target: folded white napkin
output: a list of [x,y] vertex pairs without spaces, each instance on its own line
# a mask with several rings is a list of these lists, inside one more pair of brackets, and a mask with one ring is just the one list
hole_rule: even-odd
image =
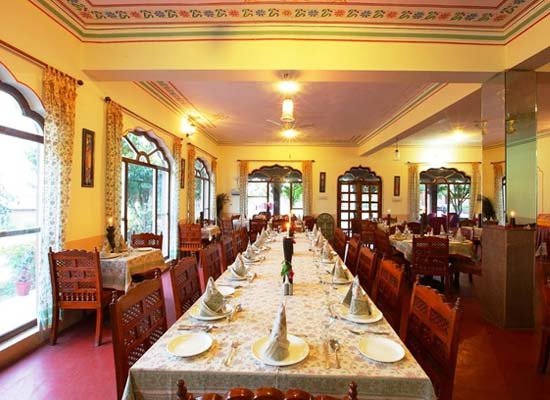
[[402,232],[406,235],[410,234],[410,232],[408,226],[409,225],[405,225],[404,232]]
[[332,275],[335,280],[339,280],[341,281],[348,280],[348,274],[347,269],[340,257],[338,257],[332,270]]
[[368,297],[360,285],[359,281],[358,276],[356,276],[345,297],[343,300],[343,303],[349,306],[349,313],[352,315],[371,315],[372,311]]
[[331,262],[333,261],[334,257],[332,253],[332,249],[330,245],[326,240],[323,246],[321,253],[321,257],[322,261],[327,262]]
[[456,234],[455,239],[460,242],[463,242],[465,239],[460,228],[458,228]]
[[100,252],[100,256],[106,256],[111,253],[111,249],[112,250],[108,240],[105,238],[103,242],[102,247]]
[[223,296],[216,286],[212,277],[210,277],[207,284],[205,292],[202,296],[200,300],[200,307],[199,314],[202,316],[216,316],[225,313],[225,302]]
[[274,322],[272,328],[271,333],[264,351],[263,356],[271,360],[280,361],[288,357],[289,353],[289,342],[287,338],[286,313],[284,303],[282,303],[279,308]]
[[441,224],[440,229],[440,235],[444,235],[446,232],[444,227],[443,224]]
[[249,244],[243,255],[243,257],[249,260],[255,260],[256,258],[256,254],[252,247],[252,246],[249,242]]
[[127,252],[128,250],[126,243],[121,233],[119,233],[118,238],[115,243],[117,244],[116,251],[119,252]]
[[244,263],[243,257],[241,253],[239,253],[236,258],[233,264],[231,264],[228,268],[233,276],[239,279],[243,279],[247,277],[248,270]]

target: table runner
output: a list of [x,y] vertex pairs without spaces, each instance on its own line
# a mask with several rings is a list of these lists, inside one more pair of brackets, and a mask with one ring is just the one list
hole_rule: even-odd
[[[286,313],[289,334],[300,335],[309,345],[310,353],[304,361],[293,366],[281,367],[268,366],[255,359],[250,349],[256,340],[268,334],[277,309],[284,297],[281,293],[280,264],[283,258],[282,244],[280,236],[275,243],[270,243],[271,249],[262,263],[252,266],[258,277],[250,284],[245,281],[230,301],[234,304],[240,303],[243,309],[230,324],[224,320],[212,322],[219,327],[210,331],[215,343],[211,349],[200,355],[190,358],[182,358],[169,354],[165,347],[169,341],[180,333],[176,328],[178,324],[195,322],[186,312],[165,334],[130,370],[124,398],[128,400],[155,400],[176,399],[176,381],[181,378],[185,379],[188,389],[197,395],[207,391],[224,392],[232,387],[243,386],[253,389],[264,386],[274,386],[284,390],[295,387],[317,394],[328,394],[342,397],[346,392],[348,383],[353,380],[358,383],[360,397],[372,399],[430,399],[434,396],[431,381],[407,350],[404,359],[396,363],[387,364],[370,361],[359,352],[357,345],[361,337],[348,332],[347,327],[361,329],[365,327],[389,330],[391,338],[401,343],[397,335],[386,321],[361,326],[342,320],[330,322],[327,303],[339,302],[346,292],[347,285],[334,289],[329,285],[320,283],[319,278],[329,281],[329,276],[322,267],[313,267],[313,258],[305,238],[298,236],[293,258],[294,280],[294,296],[286,296]],[[341,341],[340,355],[341,369],[324,369],[323,341],[327,338],[327,332]],[[234,339],[240,343],[231,366],[227,367],[223,364]],[[230,281],[227,270],[217,283]]]

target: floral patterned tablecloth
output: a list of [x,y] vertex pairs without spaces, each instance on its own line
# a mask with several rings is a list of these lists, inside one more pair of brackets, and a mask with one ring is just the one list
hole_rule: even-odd
[[130,287],[132,280],[131,275],[144,272],[158,267],[162,269],[165,265],[165,261],[161,250],[156,249],[148,251],[140,251],[134,250],[129,253],[120,256],[116,258],[100,260],[103,288],[109,288],[126,292]]
[[[266,253],[266,260],[251,267],[258,276],[250,283],[244,282],[232,297],[229,303],[242,305],[242,311],[237,313],[232,323],[225,320],[212,322],[217,326],[210,333],[214,340],[213,346],[203,354],[188,359],[171,355],[166,348],[167,343],[182,332],[177,330],[177,324],[195,322],[188,313],[184,314],[130,370],[124,397],[127,400],[157,400],[176,399],[176,384],[179,378],[185,379],[188,389],[197,395],[206,391],[224,392],[232,387],[241,386],[252,388],[274,386],[285,390],[292,387],[298,387],[316,394],[345,395],[349,381],[357,381],[360,398],[373,399],[433,399],[433,389],[430,380],[407,350],[404,359],[395,363],[381,363],[369,360],[358,351],[358,342],[362,337],[349,332],[346,328],[363,329],[366,325],[358,325],[341,319],[335,320],[330,319],[327,305],[340,302],[347,289],[347,285],[333,287],[320,281],[330,281],[324,267],[314,267],[313,253],[309,251],[306,239],[298,235],[293,258],[294,280],[294,296],[282,296],[280,270],[283,257],[281,237],[269,245],[273,248]],[[278,307],[286,299],[286,313],[288,333],[302,337],[309,344],[310,352],[306,359],[297,365],[278,367],[265,365],[254,357],[251,351],[252,346],[258,339],[268,335]],[[340,355],[341,369],[334,368],[334,354],[330,353],[332,367],[326,370],[323,343],[330,337],[339,338],[341,345]],[[400,339],[384,319],[376,323],[368,324],[369,328],[390,330],[389,337],[400,343]],[[238,341],[239,345],[231,366],[225,367],[224,361],[230,350],[232,341]],[[234,282],[229,280],[229,271],[219,278],[218,283]]]
[[[472,241],[466,240],[461,242],[454,240],[449,240],[449,255],[457,255],[469,258],[475,261],[477,256]],[[403,254],[406,260],[412,263],[413,261],[413,246],[412,239],[397,240],[392,236],[390,238],[390,242],[393,247],[401,253]]]

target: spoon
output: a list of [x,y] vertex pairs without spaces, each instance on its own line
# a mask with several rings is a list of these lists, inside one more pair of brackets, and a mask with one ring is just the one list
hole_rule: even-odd
[[330,339],[329,343],[332,350],[333,350],[335,354],[336,368],[340,368],[340,363],[338,355],[338,350],[339,352],[340,347],[339,343],[337,339]]
[[179,330],[201,330],[205,332],[210,332],[213,328],[217,327],[212,324],[208,324],[204,325],[180,325],[176,328]]
[[385,335],[389,334],[389,331],[385,331],[368,330],[370,329],[364,330],[355,330],[351,328],[347,328],[348,331],[353,334],[357,335],[361,335],[366,333],[375,334]]

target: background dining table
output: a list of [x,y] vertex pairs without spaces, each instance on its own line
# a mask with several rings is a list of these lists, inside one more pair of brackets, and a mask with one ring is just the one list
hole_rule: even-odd
[[[465,257],[475,261],[477,257],[473,242],[469,240],[460,241],[453,239],[449,239],[449,255],[453,255]],[[390,241],[391,245],[404,256],[407,261],[412,262],[413,260],[413,239],[408,237],[396,238],[395,235],[390,235]]]
[[[297,236],[292,262],[294,274],[293,296],[282,296],[280,270],[283,259],[282,240],[280,236],[268,246],[272,246],[262,261],[249,267],[257,276],[252,282],[231,280],[229,269],[216,282],[238,287],[228,302],[233,305],[240,304],[242,308],[231,322],[224,318],[217,321],[208,321],[216,326],[210,332],[214,344],[206,351],[192,357],[181,357],[172,354],[166,349],[171,340],[188,331],[177,330],[179,325],[199,323],[187,311],[130,369],[123,399],[129,400],[157,400],[176,399],[177,381],[183,378],[191,393],[198,395],[207,391],[222,393],[232,387],[243,386],[251,388],[273,386],[284,390],[295,387],[317,394],[343,396],[350,381],[357,381],[359,397],[363,399],[432,399],[434,395],[431,381],[406,348],[404,358],[394,363],[371,361],[358,350],[358,341],[370,337],[386,337],[405,347],[385,319],[369,324],[358,324],[339,318],[330,318],[328,305],[332,304],[337,311],[349,285],[333,285],[324,265],[314,264],[314,253],[308,250],[309,243],[304,236]],[[253,344],[268,335],[278,308],[285,301],[288,333],[304,339],[309,346],[309,353],[303,361],[290,366],[270,366],[256,358],[252,351]],[[325,352],[324,344],[330,338],[338,338],[341,347],[339,351],[341,368],[335,368],[334,352]],[[233,361],[229,366],[223,365],[232,347],[232,342],[237,345]],[[378,331],[385,334],[363,333],[359,335],[351,333],[348,329],[359,331],[367,329]],[[325,366],[326,354],[330,359],[330,369]]]

